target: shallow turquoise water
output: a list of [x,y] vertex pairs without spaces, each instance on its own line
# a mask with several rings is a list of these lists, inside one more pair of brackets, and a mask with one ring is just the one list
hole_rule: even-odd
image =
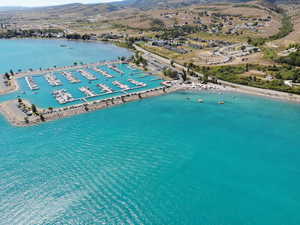
[[[120,56],[128,56],[132,54],[126,49],[117,47],[111,44],[105,43],[88,42],[57,40],[22,39],[20,40],[0,40],[0,60],[1,64],[0,69],[0,73],[9,72],[11,68],[14,71],[22,70],[27,72],[30,68],[35,69],[43,68],[43,69],[55,66],[59,67],[69,65],[73,65],[74,62],[78,62],[89,63],[99,61],[116,59]],[[67,47],[60,47],[65,46]]]
[[[0,224],[148,224],[239,225],[243,224],[256,225],[266,224],[279,225],[300,225],[300,219],[300,145],[299,141],[300,133],[300,106],[295,104],[279,102],[257,97],[236,94],[186,93],[182,92],[148,99],[40,125],[35,127],[21,128],[12,127],[0,116],[1,137],[0,142]],[[196,102],[198,98],[203,98],[205,102],[201,104]],[[221,100],[225,100],[224,106],[216,103]]]
[[[130,56],[132,53],[126,49],[120,48],[110,44],[96,42],[80,42],[60,40],[47,40],[23,39],[21,40],[0,40],[0,50],[1,48],[0,59],[1,63],[0,72],[4,73],[11,69],[14,71],[23,70],[53,67],[55,65],[59,67],[73,64],[75,62],[91,63],[106,60],[114,60],[121,56]],[[118,65],[119,68],[126,73],[122,76],[114,71],[104,66],[100,67],[116,77],[112,79],[107,79],[99,73],[87,68],[87,71],[92,73],[99,79],[90,82],[75,70],[70,70],[81,82],[77,84],[71,84],[61,73],[54,73],[62,82],[63,86],[52,87],[48,84],[44,77],[40,75],[34,76],[33,78],[40,88],[38,91],[31,91],[24,78],[18,79],[20,90],[10,94],[0,96],[0,102],[18,98],[26,99],[42,108],[55,107],[62,107],[55,99],[52,94],[53,90],[65,89],[72,94],[74,98],[81,98],[86,96],[79,91],[79,87],[88,86],[97,94],[101,94],[100,89],[95,85],[102,83],[110,86],[113,90],[118,91],[118,87],[112,85],[113,80],[117,80],[132,87],[135,86],[127,81],[130,78],[146,83],[148,87],[139,88],[139,91],[145,90],[161,86],[161,80],[157,80],[156,76],[148,76],[144,77],[145,74],[140,70],[134,69],[126,65]],[[89,100],[95,100],[113,97],[121,93],[115,93],[88,99]],[[81,100],[63,105],[80,104]],[[128,93],[136,91],[131,89]]]
[[[96,94],[104,94],[97,86],[97,84],[105,84],[115,91],[121,91],[120,88],[112,84],[113,81],[119,81],[127,85],[131,88],[137,87],[128,81],[129,78],[145,83],[147,86],[126,91],[128,93],[147,90],[161,86],[162,79],[156,76],[148,75],[146,77],[144,72],[138,69],[135,69],[126,64],[119,64],[115,66],[125,73],[121,75],[105,66],[101,66],[99,67],[115,77],[111,78],[106,78],[101,74],[91,69],[84,69],[97,77],[98,80],[90,81],[83,77],[80,73],[75,70],[69,70],[75,77],[81,81],[80,83],[72,84],[60,73],[54,73],[57,78],[62,82],[61,86],[52,87],[46,80],[44,76],[40,75],[33,76],[33,80],[36,82],[40,89],[35,91],[31,90],[24,78],[17,79],[20,87],[19,91],[4,95],[0,95],[0,102],[18,98],[19,97],[28,100],[32,103],[42,108],[55,107],[60,107],[70,105],[78,104],[83,102],[82,98],[87,96],[79,90],[80,87],[87,86]],[[69,93],[71,93],[74,98],[79,100],[62,105],[58,103],[52,94],[53,90],[59,90],[64,88]],[[86,99],[91,101],[108,98],[125,94],[122,92],[115,92],[117,93],[108,94]]]
[[[12,127],[0,114],[0,224],[7,225],[23,224],[27,225],[48,224],[94,224],[217,225],[300,225],[300,142],[300,105],[270,100],[251,96],[227,93],[223,95],[208,93],[195,93],[181,92],[144,100],[90,113],[43,124],[38,126],[23,128]],[[74,45],[71,49],[59,47],[66,42],[32,40],[0,40],[1,51],[0,56],[1,63],[0,70],[4,72],[11,68],[31,68],[33,63],[41,67],[69,65],[76,61],[90,62],[115,58],[123,53],[130,55],[129,51],[108,45],[67,42],[67,46]],[[51,104],[46,92],[41,92],[42,98],[26,93],[32,101],[47,108]],[[9,96],[0,97],[0,101],[15,97],[15,93]],[[50,88],[41,77],[41,86]],[[203,98],[205,102],[201,104],[197,102],[197,98]],[[225,100],[224,106],[216,103],[221,100]]]

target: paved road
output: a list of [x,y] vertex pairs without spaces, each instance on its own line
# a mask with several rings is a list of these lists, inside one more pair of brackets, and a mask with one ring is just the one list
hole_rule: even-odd
[[[269,97],[277,99],[287,100],[289,101],[300,102],[300,95],[299,95],[283,92],[272,90],[253,87],[229,82],[221,80],[217,80],[218,83],[222,85],[232,87],[236,89],[236,91],[239,91],[245,93],[257,95]],[[149,55],[153,58],[154,58],[160,62],[166,64],[167,66],[171,66],[170,65],[171,60],[160,56],[148,51],[145,49],[135,44],[133,46],[139,51]],[[184,66],[174,62],[174,66],[178,69],[184,70],[183,69],[187,70],[187,67],[184,67]],[[199,76],[203,77],[203,74],[193,71],[194,72]]]

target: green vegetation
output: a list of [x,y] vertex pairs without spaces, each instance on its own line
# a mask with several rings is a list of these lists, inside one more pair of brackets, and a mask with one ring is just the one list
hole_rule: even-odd
[[[222,80],[227,81],[234,83],[256,87],[260,88],[276,90],[291,93],[300,94],[300,86],[291,87],[284,84],[284,80],[291,80],[294,82],[300,82],[300,70],[294,67],[288,66],[272,66],[250,65],[246,65],[228,66],[206,67],[198,67],[197,70],[207,76],[214,77]],[[270,75],[275,79],[269,80],[265,79],[265,76],[252,75],[248,75],[244,74],[249,70],[255,70],[263,72],[266,74]]]
[[142,65],[145,70],[148,64],[147,60],[141,56],[137,51],[134,57],[133,55],[133,60],[132,58],[133,63],[134,63],[138,66]]
[[250,4],[239,4],[231,6],[237,8],[242,7],[250,8],[263,9],[261,7],[256,5]]
[[281,26],[278,33],[270,37],[269,36],[269,40],[275,40],[280,39],[286,36],[293,31],[293,24],[291,20],[291,17],[284,13],[283,12],[283,16],[281,22]]
[[252,45],[257,46],[261,46],[265,44],[265,42],[280,39],[286,36],[293,31],[293,24],[291,20],[291,17],[284,13],[282,13],[282,15],[281,26],[278,33],[274,35],[267,38],[255,37],[249,37],[247,42]]
[[165,69],[163,72],[164,75],[173,79],[179,78],[178,77],[178,72],[174,70],[167,68],[169,69]]
[[297,52],[292,53],[287,56],[281,57],[277,60],[277,62],[282,63],[283,63],[294,66],[300,66],[300,50],[295,51]]
[[278,56],[276,50],[275,50],[271,48],[262,48],[264,55],[264,56],[266,59],[270,59],[274,61],[277,60]]
[[164,22],[160,19],[156,18],[154,19],[152,19],[151,24],[152,27],[157,28],[164,28],[165,26]]
[[37,113],[37,109],[35,105],[33,104],[32,103],[31,108],[32,111],[35,115]]

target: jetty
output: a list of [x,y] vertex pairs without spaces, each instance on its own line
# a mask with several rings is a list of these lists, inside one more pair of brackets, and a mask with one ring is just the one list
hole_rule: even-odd
[[118,73],[123,75],[125,73],[119,69],[119,67],[118,69],[116,65],[112,64],[113,65],[108,65],[107,67]]
[[97,84],[97,85],[103,92],[108,93],[113,93],[113,90],[111,88],[104,84]]
[[57,90],[52,92],[52,93],[56,99],[60,104],[63,104],[77,100],[71,95],[71,94],[64,89],[60,89],[62,90]]
[[93,70],[100,73],[106,77],[107,78],[113,78],[114,76],[105,71],[99,68],[95,67],[94,66]]
[[81,87],[78,89],[88,97],[93,97],[98,96],[88,87]]
[[82,69],[79,69],[78,72],[87,79],[90,80],[97,80],[97,77],[90,73]]
[[50,74],[46,74],[45,77],[45,78],[50,85],[53,86],[58,86],[62,85],[62,82],[52,73],[48,73]]
[[77,83],[81,82],[79,79],[75,78],[71,72],[67,71],[62,71],[64,72],[61,72],[64,77],[66,77],[67,80],[71,83]]
[[146,83],[140,82],[133,79],[128,79],[128,83],[129,82],[137,86],[144,87],[148,86],[147,85]]
[[35,82],[32,77],[33,76],[27,76],[26,78],[25,76],[25,81],[26,81],[28,85],[31,90],[38,90],[39,88],[39,87]]
[[112,84],[119,87],[121,89],[126,90],[130,90],[130,87],[129,86],[124,84],[119,81],[113,81]]
[[[63,118],[85,113],[118,105],[133,101],[139,100],[172,92],[178,90],[175,88],[170,88],[161,86],[161,87],[154,88],[147,90],[140,91],[132,93],[123,93],[122,95],[105,98],[92,101],[87,101],[86,98],[78,99],[74,99],[70,93],[63,89],[61,90],[54,91],[53,94],[56,97],[60,104],[62,104],[73,101],[82,100],[80,103],[72,105],[63,106],[58,108],[38,109],[40,114],[41,115],[33,115],[29,116],[24,113],[18,107],[19,112],[15,111],[15,105],[18,104],[16,100],[9,101],[2,104],[0,104],[0,110],[4,115],[13,125],[18,126],[30,126],[42,123],[46,121],[51,121]],[[30,102],[26,102],[26,105],[30,106]],[[24,120],[24,116],[27,116],[27,120]],[[22,116],[17,116],[18,112]]]

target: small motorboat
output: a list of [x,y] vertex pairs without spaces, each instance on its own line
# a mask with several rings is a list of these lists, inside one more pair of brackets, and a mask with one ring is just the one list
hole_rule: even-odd
[[225,104],[225,102],[224,101],[220,101],[219,104]]
[[197,102],[202,103],[204,102],[204,100],[200,98],[197,100]]

